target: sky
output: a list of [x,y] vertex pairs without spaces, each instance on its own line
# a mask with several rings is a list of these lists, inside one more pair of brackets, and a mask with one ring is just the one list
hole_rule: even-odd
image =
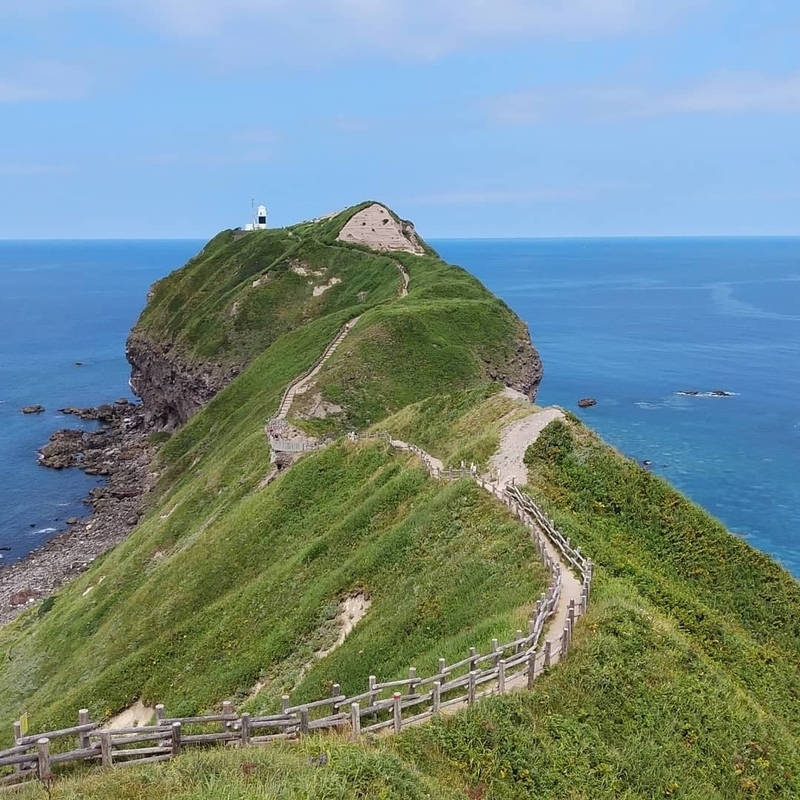
[[387,203],[428,238],[661,235],[800,235],[800,4],[795,0],[391,0],[7,0],[0,0],[0,238],[202,238],[249,221],[251,198],[268,205],[271,225],[291,224],[372,198]]

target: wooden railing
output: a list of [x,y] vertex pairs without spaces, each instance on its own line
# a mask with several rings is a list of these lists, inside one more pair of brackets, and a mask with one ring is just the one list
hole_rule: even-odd
[[[517,630],[512,641],[501,643],[495,638],[486,654],[471,647],[467,656],[450,665],[441,657],[433,674],[421,676],[410,666],[407,678],[382,682],[370,675],[364,691],[347,696],[336,683],[329,697],[293,704],[289,695],[282,696],[280,713],[263,716],[235,712],[231,703],[224,703],[221,714],[190,717],[167,717],[164,705],[156,705],[156,725],[106,731],[90,720],[88,710],[81,709],[76,727],[23,736],[19,722],[14,725],[15,746],[0,752],[0,767],[14,770],[0,777],[0,784],[14,784],[31,777],[50,779],[53,768],[66,763],[89,762],[110,766],[158,762],[179,755],[184,747],[227,743],[262,744],[325,730],[349,730],[352,737],[383,732],[398,733],[405,727],[426,721],[446,710],[470,706],[483,696],[500,695],[519,688],[531,688],[543,671],[568,655],[576,621],[585,614],[590,595],[594,565],[560,533],[531,497],[514,486],[499,486],[480,477],[474,469],[442,470],[435,459],[418,447],[396,440],[386,433],[348,434],[353,441],[385,440],[389,445],[418,454],[433,477],[446,481],[468,477],[502,501],[528,530],[550,576],[550,584],[537,601],[526,631]],[[563,627],[542,641],[546,623],[558,610],[562,601],[563,575],[561,562],[551,557],[549,543],[582,579],[580,597],[569,601]]]

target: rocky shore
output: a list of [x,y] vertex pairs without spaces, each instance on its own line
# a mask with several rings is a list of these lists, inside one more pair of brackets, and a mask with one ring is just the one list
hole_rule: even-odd
[[40,452],[40,464],[44,467],[58,469],[78,467],[88,474],[106,477],[106,485],[93,488],[85,502],[92,510],[91,516],[80,520],[23,559],[0,569],[0,624],[9,621],[30,603],[51,594],[88,567],[96,558],[122,541],[143,516],[144,498],[157,476],[149,471],[155,448],[151,443],[142,407],[123,401],[88,409],[62,408],[63,413],[102,422],[104,427],[95,431],[63,429],[55,432]]

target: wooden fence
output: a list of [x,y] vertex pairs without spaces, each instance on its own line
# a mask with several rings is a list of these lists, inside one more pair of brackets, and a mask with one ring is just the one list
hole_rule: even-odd
[[[502,694],[520,688],[530,688],[546,668],[565,658],[570,648],[575,623],[585,612],[590,595],[593,566],[548,519],[533,499],[514,486],[500,487],[481,478],[474,469],[442,470],[425,451],[384,434],[349,434],[351,440],[383,439],[393,446],[419,455],[432,475],[443,480],[470,477],[503,502],[531,533],[532,539],[552,578],[547,590],[537,601],[526,631],[518,630],[511,641],[501,643],[495,638],[486,654],[471,647],[467,656],[450,665],[441,657],[433,674],[422,676],[411,666],[405,679],[383,681],[369,675],[365,690],[347,696],[336,683],[329,697],[293,704],[289,695],[282,697],[280,713],[262,716],[236,712],[231,703],[223,703],[222,714],[177,718],[168,717],[163,705],[156,706],[156,724],[107,732],[89,718],[89,711],[81,709],[76,727],[23,736],[19,722],[14,725],[15,746],[0,752],[0,766],[8,773],[0,777],[0,785],[15,784],[29,778],[49,779],[55,766],[86,761],[108,767],[157,762],[179,755],[184,747],[227,743],[243,745],[263,744],[319,731],[348,730],[353,738],[363,734],[398,733],[405,727],[428,720],[448,709],[469,707],[482,697]],[[541,642],[547,620],[559,610],[563,586],[561,564],[550,556],[548,541],[582,579],[580,598],[569,603],[563,628]]]

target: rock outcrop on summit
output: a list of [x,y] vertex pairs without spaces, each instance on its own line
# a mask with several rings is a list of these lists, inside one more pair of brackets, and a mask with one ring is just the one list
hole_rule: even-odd
[[406,252],[424,255],[425,251],[416,233],[412,223],[396,219],[388,209],[380,204],[375,203],[356,213],[343,227],[337,239],[352,244],[361,244],[378,251],[397,252]]

